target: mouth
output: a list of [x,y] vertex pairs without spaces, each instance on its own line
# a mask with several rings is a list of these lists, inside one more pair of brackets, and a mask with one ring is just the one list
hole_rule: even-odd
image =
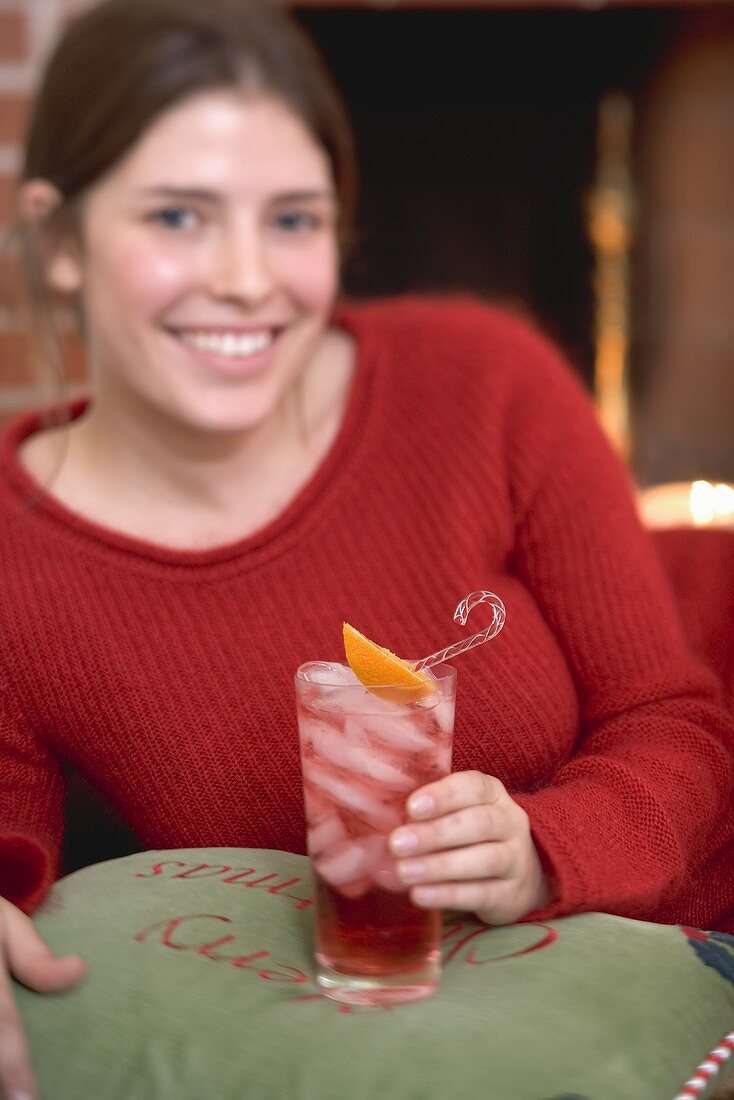
[[272,346],[284,330],[284,326],[243,330],[239,328],[226,329],[220,328],[200,328],[168,329],[169,334],[183,343],[201,353],[232,361],[248,361],[260,355]]

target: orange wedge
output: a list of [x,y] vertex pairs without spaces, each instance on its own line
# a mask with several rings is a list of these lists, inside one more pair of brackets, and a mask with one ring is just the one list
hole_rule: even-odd
[[[424,671],[414,671],[414,663],[400,658],[389,650],[374,643],[347,623],[343,623],[343,632],[345,651],[347,662],[363,685],[369,688],[378,687],[385,690],[376,690],[375,694],[396,702],[408,702],[420,700],[436,691],[436,682]],[[391,686],[398,690],[390,691]]]

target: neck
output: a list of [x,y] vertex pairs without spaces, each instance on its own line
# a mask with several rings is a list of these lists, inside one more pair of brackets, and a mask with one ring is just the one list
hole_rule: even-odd
[[293,394],[288,394],[266,421],[247,431],[224,433],[192,430],[148,405],[122,396],[98,391],[88,413],[73,430],[70,446],[70,464],[85,468],[98,481],[107,485],[118,484],[123,491],[169,505],[210,511],[229,510],[233,501],[268,480],[268,470],[275,471],[284,458],[295,455],[305,449],[308,436],[298,430],[296,405]]
[[313,473],[338,431],[352,376],[353,344],[344,333],[333,333],[301,377],[298,393],[292,387],[268,418],[249,431],[226,433],[192,430],[128,394],[100,389],[86,414],[72,425],[57,477],[49,476],[54,461],[35,461],[32,450],[25,458],[32,473],[71,509],[104,526],[171,547],[196,549],[221,544],[249,535],[279,514]]

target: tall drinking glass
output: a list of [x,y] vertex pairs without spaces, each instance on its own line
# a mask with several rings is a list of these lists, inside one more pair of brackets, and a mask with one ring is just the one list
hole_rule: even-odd
[[407,821],[406,800],[413,790],[450,773],[456,685],[456,671],[446,664],[434,667],[435,690],[426,697],[415,689],[392,686],[365,688],[346,665],[311,661],[298,669],[295,679],[309,849],[316,888],[316,953],[318,985],[329,998],[352,1003],[377,1004],[415,1000],[432,994],[440,977],[440,911],[417,908],[409,899],[407,886],[400,881],[386,841],[392,830]]

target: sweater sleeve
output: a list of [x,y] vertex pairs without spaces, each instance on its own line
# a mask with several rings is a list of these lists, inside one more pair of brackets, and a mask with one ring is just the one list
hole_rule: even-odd
[[30,914],[39,906],[56,877],[63,826],[63,803],[65,783],[61,764],[32,732],[12,689],[0,677],[0,895]]
[[533,333],[523,335],[529,371],[518,387],[509,461],[516,517],[514,569],[531,592],[564,653],[580,698],[581,726],[576,749],[545,788],[513,795],[528,813],[534,837],[554,889],[554,902],[533,920],[587,909],[609,912],[654,921],[656,912],[682,893],[690,869],[723,840],[731,797],[734,737],[731,720],[720,705],[715,678],[692,658],[670,593],[650,541],[636,517],[628,475],[599,428],[589,398],[552,347]]

